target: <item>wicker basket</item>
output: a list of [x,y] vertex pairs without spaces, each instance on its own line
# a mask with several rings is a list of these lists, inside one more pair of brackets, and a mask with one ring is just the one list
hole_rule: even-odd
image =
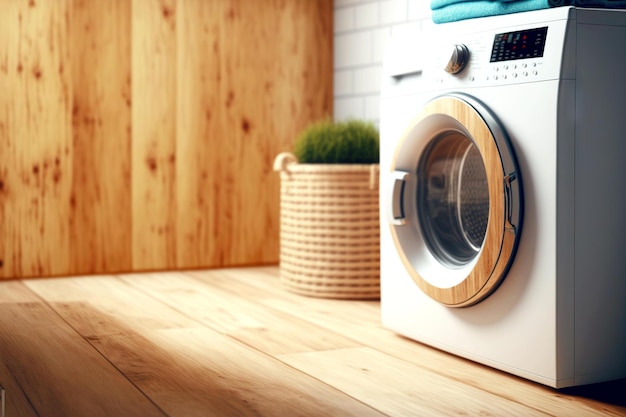
[[380,251],[378,165],[352,164],[298,164],[295,155],[283,152],[275,158],[274,170],[280,171],[281,185],[280,210],[280,280],[287,289],[300,294],[317,297],[348,299],[378,299],[380,295]]

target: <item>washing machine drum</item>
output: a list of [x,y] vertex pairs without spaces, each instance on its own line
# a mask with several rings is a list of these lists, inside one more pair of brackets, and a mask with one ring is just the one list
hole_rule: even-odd
[[461,94],[448,94],[426,103],[398,142],[391,165],[385,198],[387,215],[395,245],[405,266],[421,289],[432,298],[450,307],[466,307],[478,303],[493,293],[504,278],[512,262],[520,236],[522,217],[522,191],[520,175],[512,148],[504,130],[492,112],[477,99]]

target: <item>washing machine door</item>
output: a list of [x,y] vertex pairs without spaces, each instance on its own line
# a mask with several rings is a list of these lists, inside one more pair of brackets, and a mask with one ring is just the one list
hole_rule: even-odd
[[496,290],[510,268],[519,241],[522,219],[522,191],[520,175],[509,140],[493,113],[476,99],[462,94],[448,94],[426,103],[398,142],[387,181],[386,210],[392,236],[403,263],[421,290],[437,301],[451,307],[467,307],[482,301]]

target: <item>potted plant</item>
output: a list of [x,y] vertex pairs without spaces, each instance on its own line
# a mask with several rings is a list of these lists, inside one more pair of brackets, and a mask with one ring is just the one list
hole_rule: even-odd
[[280,211],[280,275],[282,284],[290,290],[305,295],[329,298],[358,299],[378,299],[380,295],[379,210],[378,174],[379,170],[379,132],[373,123],[359,120],[340,122],[325,120],[308,125],[296,139],[293,153],[281,153],[275,158],[274,169],[280,172],[281,184]]

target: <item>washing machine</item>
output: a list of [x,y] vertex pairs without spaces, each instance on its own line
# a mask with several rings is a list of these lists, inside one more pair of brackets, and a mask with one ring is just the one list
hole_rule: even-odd
[[383,325],[399,334],[434,347],[555,388],[593,383],[626,377],[626,91],[626,12],[561,7],[543,10],[436,25],[417,37],[406,34],[390,38],[383,67],[380,128],[381,206],[381,308]]

